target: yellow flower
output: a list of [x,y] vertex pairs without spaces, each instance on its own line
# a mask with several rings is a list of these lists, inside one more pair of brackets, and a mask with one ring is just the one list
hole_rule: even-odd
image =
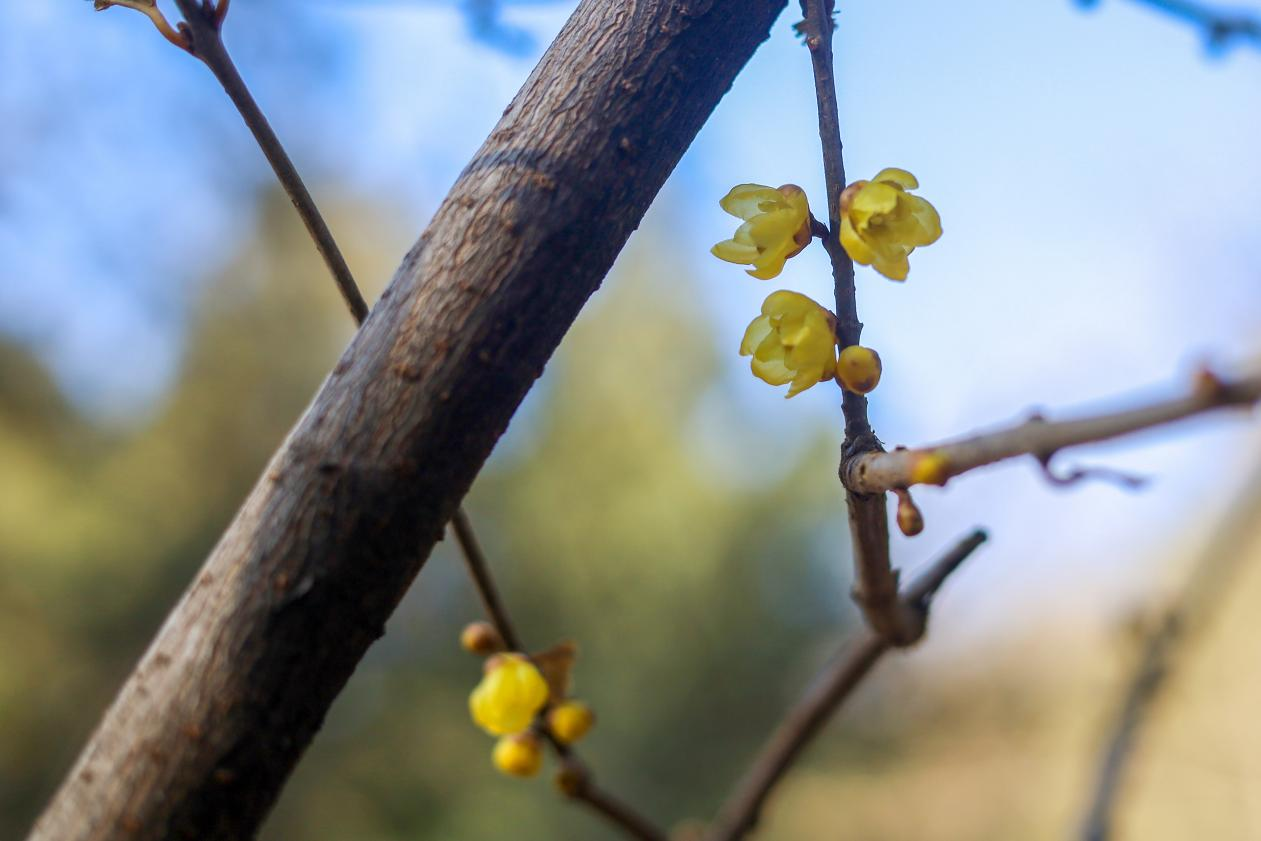
[[567,700],[553,707],[548,714],[548,724],[555,738],[563,744],[572,744],[583,738],[594,724],[595,718],[591,709],[585,704],[579,701]]
[[538,737],[528,731],[500,738],[493,749],[492,756],[493,765],[501,772],[510,776],[531,777],[537,774],[542,764],[542,746]]
[[749,325],[741,342],[740,355],[752,355],[751,368],[754,375],[771,385],[792,384],[786,396],[791,397],[821,381],[832,378],[836,369],[836,341],[832,314],[807,296],[781,289],[767,297],[762,306],[762,314]]
[[910,195],[907,190],[918,188],[918,182],[911,173],[896,168],[885,168],[870,181],[858,181],[845,188],[840,199],[841,230],[840,240],[845,250],[855,262],[871,266],[890,279],[901,281],[906,279],[909,269],[908,255],[917,247],[929,245],[938,239],[942,232],[940,218],[934,207],[921,197]]
[[535,715],[549,699],[548,685],[537,668],[521,654],[504,654],[487,661],[485,675],[469,697],[470,712],[474,722],[491,734],[503,735],[520,732],[529,726]]
[[736,185],[719,203],[726,212],[745,221],[737,230],[733,238],[712,246],[711,253],[724,261],[754,266],[746,272],[757,279],[773,279],[782,271],[785,261],[798,253],[808,245],[812,236],[809,207],[804,191],[795,185],[784,185],[777,189],[755,184]]

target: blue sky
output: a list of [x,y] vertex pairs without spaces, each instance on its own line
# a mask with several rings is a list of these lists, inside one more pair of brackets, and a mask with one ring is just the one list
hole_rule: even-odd
[[[1066,0],[956,2],[843,3],[837,42],[842,124],[851,179],[893,164],[913,171],[944,217],[944,239],[914,255],[909,283],[898,285],[862,268],[857,281],[866,342],[885,358],[885,378],[873,401],[875,424],[887,444],[927,442],[1023,416],[1029,409],[1123,405],[1127,396],[1170,394],[1200,360],[1243,364],[1261,355],[1261,240],[1256,236],[1261,173],[1261,53],[1243,48],[1211,57],[1197,32],[1129,0],[1109,0],[1088,13]],[[239,235],[251,222],[240,210],[269,174],[207,72],[156,37],[143,19],[122,9],[96,15],[80,1],[10,3],[0,40],[0,254],[0,330],[40,351],[80,406],[122,420],[156,399],[177,371],[183,328],[202,280],[224,253],[215,243]],[[335,0],[275,6],[237,0],[227,35],[245,75],[309,179],[398,206],[404,228],[417,231],[481,142],[571,9],[568,3],[515,3],[502,10],[505,23],[531,37],[536,49],[514,54],[470,38],[468,19],[453,2]],[[993,530],[993,545],[958,587],[980,606],[1117,606],[1151,583],[1135,571],[1188,536],[1192,513],[1222,508],[1257,452],[1255,423],[1210,419],[1065,458],[1131,469],[1158,480],[1137,496],[1104,485],[1055,492],[1024,463],[987,471],[920,494],[929,529],[914,541],[896,540],[898,560],[913,565],[981,519]],[[832,389],[816,389],[790,401],[752,379],[733,349],[766,293],[789,287],[828,302],[831,285],[822,249],[809,248],[774,281],[761,284],[706,254],[733,227],[716,202],[735,182],[800,183],[812,198],[824,195],[808,57],[789,31],[795,4],[738,80],[664,189],[644,226],[670,225],[695,247],[680,258],[713,318],[744,421],[787,449],[804,420],[834,422],[838,402]],[[1010,614],[979,608],[958,626],[961,641]],[[288,39],[276,9],[300,16],[301,38]]]

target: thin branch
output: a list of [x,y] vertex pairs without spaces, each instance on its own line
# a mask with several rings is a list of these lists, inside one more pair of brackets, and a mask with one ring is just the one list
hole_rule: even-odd
[[1189,394],[1135,409],[1065,421],[1051,422],[1038,415],[1019,425],[929,447],[863,454],[848,463],[842,479],[852,492],[875,494],[916,484],[944,484],[951,478],[980,467],[1019,456],[1033,456],[1043,463],[1064,448],[1107,440],[1222,408],[1252,406],[1261,400],[1261,376],[1244,377],[1234,381],[1224,381],[1202,371]]
[[[854,264],[840,243],[840,196],[846,184],[834,73],[832,0],[801,0],[805,20],[802,27],[812,62],[826,184],[829,224],[826,231],[813,224],[830,258],[834,282],[838,340],[841,348],[859,344],[863,327],[857,312]],[[847,500],[855,569],[853,595],[871,627],[896,644],[911,633],[898,599],[898,574],[892,567],[889,543],[887,501],[884,493],[866,494],[849,489]],[[840,470],[843,476],[847,464],[858,455],[883,450],[869,423],[866,396],[843,389],[845,440]]]
[[[1187,22],[1202,30],[1211,48],[1225,47],[1233,40],[1248,40],[1254,47],[1261,47],[1261,19],[1245,13],[1232,13],[1189,0],[1134,0],[1139,3]],[[1078,0],[1080,6],[1093,7],[1099,4],[1099,0]]]
[[189,42],[188,50],[208,67],[222,86],[256,140],[315,243],[356,323],[361,324],[367,317],[369,309],[332,234],[290,158],[237,70],[224,45],[221,36],[222,15],[226,14],[227,2],[221,2],[218,7],[195,0],[175,0],[185,19],[181,27]]
[[1257,540],[1256,524],[1261,505],[1261,470],[1257,470],[1221,523],[1191,569],[1181,591],[1167,605],[1146,636],[1102,752],[1081,835],[1082,841],[1105,841],[1112,837],[1115,814],[1131,761],[1151,711],[1194,636],[1214,614],[1222,596],[1228,591],[1244,561],[1248,560],[1247,548]]
[[517,634],[498,592],[485,557],[467,514],[461,506],[457,511],[450,524],[455,535],[470,576],[488,617],[510,651],[524,651],[523,645]]
[[[765,744],[717,817],[705,841],[737,841],[753,830],[772,791],[807,746],[886,653],[894,648],[888,640],[872,630],[864,630],[850,642],[787,715]],[[987,539],[985,531],[977,530],[939,559],[907,588],[900,600],[905,609],[918,617],[919,637],[924,634],[932,599],[948,577]]]

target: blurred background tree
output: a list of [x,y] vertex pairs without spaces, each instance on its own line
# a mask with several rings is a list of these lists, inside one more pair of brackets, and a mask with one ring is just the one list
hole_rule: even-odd
[[[314,251],[249,141],[203,72],[128,18],[24,3],[0,37],[0,244],[0,564],[0,838],[21,837],[137,657],[352,332]],[[751,382],[734,345],[765,291],[702,261],[706,245],[728,232],[715,200],[736,180],[791,181],[817,169],[808,65],[783,22],[706,131],[517,419],[468,501],[519,626],[534,648],[568,637],[581,643],[577,685],[601,719],[585,750],[601,778],[664,822],[708,813],[787,702],[851,627],[841,490],[833,473],[840,433],[832,398],[806,394],[788,404]],[[887,365],[874,420],[886,441],[927,441],[1040,404],[1078,403],[1168,377],[1200,353],[1253,351],[1261,314],[1254,212],[1261,102],[1252,53],[1226,64],[1201,62],[1192,35],[1116,2],[1083,17],[1060,3],[943,7],[928,0],[907,5],[901,62],[882,65],[879,3],[846,7],[842,105],[855,171],[874,171],[895,155],[937,186],[949,236],[914,288],[861,282],[865,319]],[[1172,580],[1256,458],[1256,433],[1210,421],[1099,456],[1162,480],[1138,498],[1095,487],[1059,496],[1016,467],[921,497],[930,532],[894,551],[908,565],[984,513],[996,536],[988,558],[951,583],[931,646],[882,669],[817,747],[769,814],[764,837],[945,840],[1062,838],[1076,823],[1116,678],[1130,662],[1124,630],[1135,606]],[[490,21],[533,38],[510,50],[463,37],[471,19],[444,5],[328,2],[237,4],[229,39],[316,191],[359,278],[374,293],[566,13],[566,4],[505,3]],[[263,833],[275,841],[610,837],[607,828],[531,783],[498,778],[464,705],[480,665],[456,648],[459,627],[480,613],[451,551],[438,552],[337,705]],[[1126,810],[1129,838],[1256,837],[1261,819],[1255,602],[1261,579],[1243,579],[1196,665],[1161,708]],[[826,271],[806,253],[791,270],[826,289]],[[995,211],[1016,183],[1031,196],[1018,215]],[[989,365],[960,378],[949,353]],[[1195,184],[1197,201],[1170,201],[1177,184]],[[748,131],[754,109],[778,136]],[[70,43],[75,55],[51,62],[43,51]],[[1099,184],[1116,188],[1097,209]]]

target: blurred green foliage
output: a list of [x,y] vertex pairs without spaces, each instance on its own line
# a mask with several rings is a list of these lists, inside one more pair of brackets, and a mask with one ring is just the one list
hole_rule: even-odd
[[[711,464],[713,448],[699,445],[711,430],[695,422],[698,400],[718,401],[727,439],[744,448],[734,396],[719,383],[712,338],[681,266],[665,267],[638,258],[633,247],[555,358],[530,406],[473,491],[470,507],[520,631],[536,650],[565,637],[579,641],[578,693],[596,708],[601,722],[583,746],[601,780],[664,821],[708,813],[820,653],[810,643],[834,638],[843,605],[846,538],[834,525],[842,506],[831,469],[836,443],[826,432],[763,480],[742,483]],[[71,412],[38,364],[13,347],[0,352],[0,718],[0,837],[19,837],[68,766],[107,702],[350,336],[350,322],[284,199],[266,196],[257,233],[210,284],[191,330],[181,375],[163,405],[129,429],[103,429]],[[492,742],[471,725],[465,703],[481,665],[457,648],[458,632],[480,613],[451,546],[442,546],[346,691],[263,834],[272,839],[600,838],[608,830],[552,793],[548,779],[524,782],[499,778],[488,762]],[[363,277],[384,277],[398,241],[378,210],[344,207],[335,217]]]

